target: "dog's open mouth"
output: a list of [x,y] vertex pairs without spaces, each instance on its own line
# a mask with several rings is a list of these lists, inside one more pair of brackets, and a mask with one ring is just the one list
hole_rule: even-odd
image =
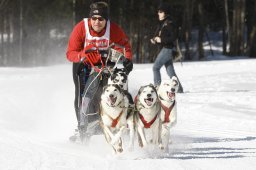
[[143,100],[145,101],[145,103],[149,106],[151,106],[153,102],[153,98],[147,98]]
[[110,104],[113,105],[116,103],[117,97],[109,97]]
[[167,95],[169,99],[172,99],[175,95],[175,93],[173,92],[167,92]]

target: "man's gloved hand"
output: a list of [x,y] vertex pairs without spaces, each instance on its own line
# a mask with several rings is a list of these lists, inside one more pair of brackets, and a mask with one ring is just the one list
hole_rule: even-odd
[[89,44],[91,45],[86,46],[83,50],[78,53],[78,57],[81,62],[82,59],[83,61],[85,57],[86,59],[87,53],[94,51],[92,50],[96,50],[96,46],[93,44]]
[[97,51],[92,51],[85,54],[86,59],[83,61],[87,64],[92,64],[90,63],[95,64],[99,64],[101,60],[101,56],[99,52],[96,50]]
[[123,60],[124,71],[125,70],[127,74],[127,75],[132,71],[133,67],[133,62],[130,60],[126,58]]
[[89,44],[91,45],[87,45],[83,50],[84,53],[88,53],[89,52],[94,51],[98,48],[94,45],[96,44]]

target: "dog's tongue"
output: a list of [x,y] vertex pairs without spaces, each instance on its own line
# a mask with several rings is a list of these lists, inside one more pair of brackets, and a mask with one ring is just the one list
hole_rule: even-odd
[[115,97],[111,97],[109,98],[111,105],[114,105],[115,103],[117,98]]
[[147,98],[149,99],[145,99],[146,104],[149,106],[151,106],[153,101],[153,99],[151,98]]
[[167,92],[168,97],[170,98],[174,97],[175,93],[169,92]]

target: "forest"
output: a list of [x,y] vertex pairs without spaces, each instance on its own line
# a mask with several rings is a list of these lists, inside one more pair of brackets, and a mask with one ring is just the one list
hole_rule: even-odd
[[[66,58],[65,53],[69,37],[74,25],[84,18],[89,16],[89,5],[95,1],[89,0],[42,0],[38,1],[34,0],[0,0],[0,67],[13,66],[35,66],[48,65],[65,62]],[[217,49],[213,47],[213,42],[218,43],[221,48],[221,54],[232,57],[237,56],[246,56],[250,58],[256,58],[256,0],[165,0],[171,7],[171,17],[175,21],[177,28],[177,35],[183,56],[183,61],[202,61],[206,59],[208,49],[210,55],[215,55]],[[115,22],[120,25],[128,36],[133,49],[133,58],[135,63],[146,63],[153,62],[156,56],[158,49],[150,44],[150,40],[158,24],[157,15],[157,7],[163,0],[107,0],[110,11],[110,20]]]

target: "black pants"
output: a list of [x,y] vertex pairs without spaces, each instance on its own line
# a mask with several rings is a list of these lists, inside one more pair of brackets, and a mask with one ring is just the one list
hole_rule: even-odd
[[75,94],[74,105],[77,121],[79,126],[80,115],[79,110],[81,104],[81,100],[82,96],[85,86],[86,83],[90,73],[91,69],[83,65],[80,64],[82,63],[73,63],[73,69],[72,67],[73,76],[73,80],[75,87]]

